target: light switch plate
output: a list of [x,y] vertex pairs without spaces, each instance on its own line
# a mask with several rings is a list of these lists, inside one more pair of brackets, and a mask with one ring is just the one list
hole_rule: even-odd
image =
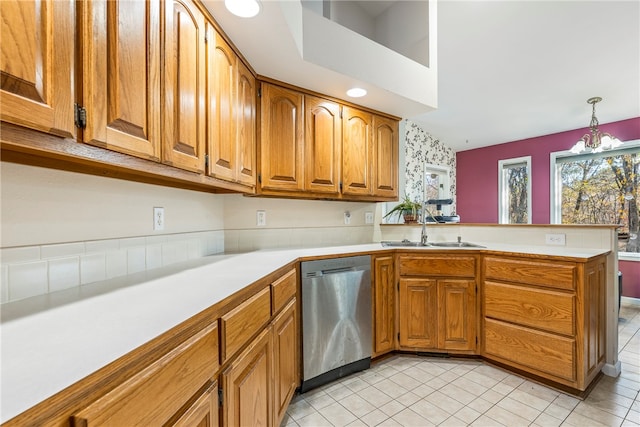
[[564,234],[546,234],[545,237],[545,243],[548,245],[558,245],[562,246],[566,245],[566,235]]

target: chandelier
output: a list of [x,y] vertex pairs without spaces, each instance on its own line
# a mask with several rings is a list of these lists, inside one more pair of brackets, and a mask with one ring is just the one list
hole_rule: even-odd
[[591,97],[586,102],[592,105],[592,116],[589,128],[590,128],[590,132],[585,134],[570,150],[572,153],[577,154],[584,152],[598,153],[607,150],[621,146],[622,142],[608,133],[601,132],[598,128],[599,123],[595,115],[595,104],[601,101],[602,97]]

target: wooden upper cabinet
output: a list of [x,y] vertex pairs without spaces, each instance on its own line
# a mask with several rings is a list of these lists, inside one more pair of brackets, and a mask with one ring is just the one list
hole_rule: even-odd
[[310,95],[305,95],[305,176],[305,190],[321,193],[339,194],[340,190],[339,183],[339,175],[341,140],[341,130],[340,104]]
[[75,137],[74,112],[74,90],[75,24],[74,19],[75,1],[39,0],[1,0],[0,5],[1,26],[0,87],[1,120],[45,132],[66,137]]
[[362,195],[367,196],[372,194],[372,159],[374,158],[372,138],[373,115],[369,113],[353,108],[345,106],[343,108],[342,131],[342,193],[346,195]]
[[271,190],[301,191],[304,187],[303,166],[304,156],[303,149],[304,145],[303,126],[303,94],[299,92],[263,82],[261,100],[260,162],[261,170],[261,188]]
[[207,95],[208,109],[207,132],[209,163],[209,174],[218,178],[232,180],[236,178],[236,164],[237,152],[236,129],[234,117],[236,94],[236,67],[237,59],[235,54],[227,43],[217,34],[211,24],[207,23]]
[[256,183],[255,160],[256,138],[256,82],[255,78],[224,39],[217,33],[211,24],[207,23],[207,135],[209,162],[208,174],[217,178],[242,184],[250,188],[252,193]]
[[237,179],[240,183],[255,189],[257,177],[256,168],[256,98],[257,86],[255,78],[248,68],[241,61],[237,61],[237,78],[238,84],[237,88],[236,113],[236,122],[237,154],[236,158],[237,168]]
[[160,160],[160,0],[152,0],[147,3],[122,0],[104,1],[81,2],[83,22],[82,39],[83,63],[82,72],[83,94],[82,105],[86,110],[87,120],[82,139],[86,143],[148,159]]
[[205,126],[206,117],[205,112],[205,17],[191,0],[170,0],[165,2],[164,26],[164,79],[162,120],[164,128],[162,158],[163,163],[196,172],[204,172]]
[[398,196],[398,151],[399,147],[398,130],[398,121],[375,115],[374,118],[374,135],[375,161],[374,182],[374,194],[385,197],[394,198]]

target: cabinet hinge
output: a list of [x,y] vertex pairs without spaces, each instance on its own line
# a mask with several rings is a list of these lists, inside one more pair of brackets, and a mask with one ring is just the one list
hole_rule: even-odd
[[222,388],[218,388],[218,394],[219,406],[223,406],[223,390]]
[[341,181],[339,184],[339,190],[342,191],[343,189],[343,184]]
[[261,174],[258,174],[258,183],[262,184],[260,183],[262,183]]
[[399,342],[400,340],[400,334],[398,331],[397,338]]
[[339,111],[339,118],[342,119],[343,117],[343,110],[342,106],[340,106]]
[[260,85],[257,89],[257,96],[260,98],[262,96],[261,87]]
[[205,167],[208,167],[209,163],[209,155],[207,154],[205,154]]
[[78,104],[74,102],[74,118],[75,126],[81,129],[85,129],[87,124],[86,109]]
[[399,291],[399,282],[397,282],[397,291]]

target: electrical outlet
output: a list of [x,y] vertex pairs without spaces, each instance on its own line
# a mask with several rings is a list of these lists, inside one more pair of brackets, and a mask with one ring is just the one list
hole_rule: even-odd
[[373,224],[374,220],[373,212],[365,212],[365,224]]
[[257,210],[256,213],[256,225],[259,226],[266,226],[266,211],[264,210]]
[[549,245],[559,245],[563,246],[566,245],[566,235],[564,234],[546,234],[545,237],[545,243]]
[[165,220],[164,212],[164,208],[162,207],[154,207],[153,210],[153,230],[155,231],[159,231],[164,230]]
[[349,211],[345,211],[344,214],[344,223],[345,225],[349,225],[351,222],[351,213]]

